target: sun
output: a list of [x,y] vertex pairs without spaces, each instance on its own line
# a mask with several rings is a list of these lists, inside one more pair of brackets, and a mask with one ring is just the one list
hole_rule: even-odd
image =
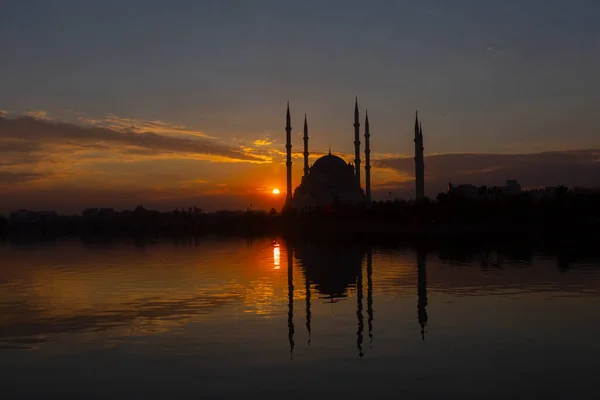
[[275,188],[272,190],[272,194],[276,195],[280,194],[280,193],[279,189]]

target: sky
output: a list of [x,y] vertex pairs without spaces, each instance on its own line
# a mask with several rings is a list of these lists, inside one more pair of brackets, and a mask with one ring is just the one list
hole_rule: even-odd
[[[311,154],[317,158],[329,149],[349,161],[353,158],[353,103],[357,95],[362,118],[369,111],[373,165],[372,182],[375,199],[414,196],[413,131],[415,109],[419,110],[425,136],[426,194],[433,197],[449,182],[500,185],[507,179],[516,179],[527,188],[558,184],[595,186],[600,184],[600,113],[596,112],[600,99],[600,2],[593,0],[519,0],[327,1],[183,1],[4,0],[0,4],[0,189],[0,214],[21,207],[76,212],[87,207],[133,208],[139,204],[164,210],[195,205],[203,209],[281,207],[285,186],[285,106],[291,104],[294,152],[301,152],[303,114],[308,116]],[[294,187],[300,182],[302,158],[294,153]],[[283,192],[278,196],[271,193],[276,187]]]

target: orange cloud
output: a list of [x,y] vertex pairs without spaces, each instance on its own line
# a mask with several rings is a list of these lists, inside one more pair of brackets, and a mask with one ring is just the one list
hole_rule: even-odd
[[40,156],[41,147],[56,146],[61,146],[65,149],[78,150],[99,150],[111,152],[118,151],[132,152],[137,151],[150,155],[180,154],[195,157],[207,156],[213,161],[222,161],[263,162],[263,158],[251,155],[239,149],[218,142],[206,137],[181,137],[169,136],[150,131],[117,130],[106,127],[85,126],[62,122],[53,121],[26,116],[14,118],[0,117],[0,151]]
[[272,144],[274,142],[267,139],[258,139],[254,141],[253,144],[257,146],[267,146]]
[[214,139],[215,138],[204,133],[181,125],[165,123],[167,122],[153,120],[153,121],[119,117],[112,114],[108,114],[103,118],[97,119],[80,116],[77,118],[81,123],[98,127],[102,127],[118,131],[129,131],[139,133],[154,133],[169,136],[187,137],[191,136]]

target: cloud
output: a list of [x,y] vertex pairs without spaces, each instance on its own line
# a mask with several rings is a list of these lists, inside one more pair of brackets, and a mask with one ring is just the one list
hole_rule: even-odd
[[[562,151],[525,154],[439,154],[425,157],[425,166],[426,188],[429,196],[433,196],[446,189],[448,182],[455,184],[469,183],[477,185],[499,186],[504,184],[507,179],[516,179],[524,188],[530,188],[559,185],[563,184],[569,186],[588,186],[593,187],[600,186],[600,151],[592,149],[586,150]],[[410,181],[399,183],[396,187],[398,194],[404,197],[413,197],[412,188],[414,184],[414,160],[408,157],[379,158],[373,161],[374,167],[389,169],[411,177]]]
[[51,120],[53,119],[48,112],[41,110],[32,110],[34,111],[29,111],[24,113],[24,115],[32,118],[44,120]]
[[39,143],[29,141],[25,141],[16,139],[0,141],[0,154],[5,153],[28,153],[41,150],[43,146]]
[[274,160],[271,154],[273,149],[255,148],[249,147],[241,145],[240,148],[243,153],[247,154],[260,159],[266,162],[270,162]]
[[49,175],[48,174],[32,172],[20,172],[0,171],[0,185],[11,185],[38,180],[45,178]]
[[112,114],[108,114],[100,119],[96,119],[79,116],[78,120],[83,123],[88,125],[105,128],[112,130],[121,132],[125,131],[139,133],[153,133],[168,136],[191,137],[189,136],[213,139],[215,138],[202,132],[185,127],[181,125],[171,124],[161,121],[152,121],[119,117]]
[[272,144],[274,142],[268,139],[258,139],[254,141],[253,144],[257,146],[267,146]]
[[135,152],[158,156],[166,154],[174,154],[218,161],[265,162],[262,158],[223,144],[207,137],[179,137],[169,136],[150,131],[115,130],[107,127],[85,126],[63,122],[53,121],[25,116],[14,118],[0,118],[0,153],[14,153],[28,149],[30,153],[38,152],[44,149],[59,145],[68,146],[73,150],[108,150],[116,152],[125,151],[130,153]]

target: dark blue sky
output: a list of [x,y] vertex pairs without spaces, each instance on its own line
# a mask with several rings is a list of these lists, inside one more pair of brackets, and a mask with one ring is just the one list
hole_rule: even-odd
[[370,113],[374,152],[410,154],[414,109],[419,108],[424,123],[426,153],[460,152],[524,152],[553,149],[593,147],[600,144],[598,132],[600,95],[600,2],[596,0],[567,0],[339,1],[178,1],[4,0],[0,11],[0,109],[16,113],[40,109],[65,119],[69,110],[97,119],[108,113],[124,118],[161,121],[184,125],[227,141],[236,138],[283,138],[285,101],[290,100],[296,129],[304,112],[308,112],[313,146],[321,151],[331,145],[343,152],[352,150],[352,107],[355,94]]

